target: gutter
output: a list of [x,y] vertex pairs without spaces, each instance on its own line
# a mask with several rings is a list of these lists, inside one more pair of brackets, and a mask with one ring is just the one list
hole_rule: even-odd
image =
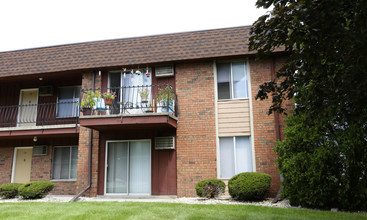
[[[91,188],[91,181],[92,163],[92,148],[93,134],[92,129],[89,129],[89,135],[88,152],[88,185],[80,192],[69,201],[70,202],[74,202],[87,191],[87,190]],[[95,81],[95,73],[93,70],[92,77],[92,89],[94,89]]]

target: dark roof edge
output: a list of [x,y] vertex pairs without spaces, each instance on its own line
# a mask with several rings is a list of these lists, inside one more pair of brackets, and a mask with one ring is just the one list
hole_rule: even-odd
[[119,40],[132,39],[145,38],[162,36],[173,35],[185,34],[192,33],[204,32],[221,30],[237,28],[246,27],[250,27],[253,25],[245,25],[243,26],[226,27],[222,28],[208,29],[192,31],[175,32],[171,33],[157,34],[142,36],[131,37],[123,38],[108,39],[102,40],[87,41],[83,42],[70,43],[55,45],[36,47],[32,48],[20,49],[5,51],[0,52],[0,55],[6,53],[18,52],[23,51],[34,50],[50,48],[67,46],[84,44],[101,42],[114,41]]

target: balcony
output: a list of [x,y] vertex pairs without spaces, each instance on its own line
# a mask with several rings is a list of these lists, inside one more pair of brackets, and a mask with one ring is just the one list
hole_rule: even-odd
[[161,127],[177,127],[176,108],[177,99],[173,88],[169,85],[150,85],[148,86],[136,86],[118,87],[91,89],[85,89],[81,91],[81,106],[83,114],[80,118],[80,125],[98,130],[123,129],[127,129],[141,127],[148,128]]
[[46,134],[52,135],[61,133],[65,134],[70,133],[77,133],[79,116],[79,108],[77,102],[64,102],[60,103],[47,103],[23,105],[0,106],[0,137],[19,136],[28,136]]

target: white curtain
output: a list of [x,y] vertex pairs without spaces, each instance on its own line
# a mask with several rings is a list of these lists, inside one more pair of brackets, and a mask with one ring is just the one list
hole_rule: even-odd
[[112,142],[108,144],[107,155],[107,170],[106,193],[118,193],[125,194],[129,193],[136,194],[150,194],[151,186],[151,178],[150,141],[132,141],[130,142]]
[[151,185],[150,150],[150,141],[135,141],[130,143],[130,174],[129,189],[130,193],[143,194],[150,194]]
[[234,138],[236,139],[236,167],[237,169],[236,174],[244,172],[252,172],[252,151],[251,146],[250,137],[238,137]]
[[128,142],[115,142],[108,144],[108,150],[107,154],[108,158],[107,165],[107,180],[106,193],[127,193],[127,189],[128,185],[127,186],[128,162]]
[[234,62],[233,64],[232,62],[232,66],[233,86],[233,98],[247,98],[248,96],[248,86],[246,70],[244,62]]
[[55,179],[76,179],[77,173],[77,169],[78,149],[75,145],[71,147],[55,147],[54,149],[53,162],[53,167],[52,178]]
[[234,152],[233,141],[233,137],[230,137],[226,138],[220,138],[220,164],[221,178],[230,178],[235,174],[234,159]]
[[232,177],[237,174],[244,172],[253,172],[252,163],[252,151],[250,137],[248,136],[239,137],[227,137],[219,138],[220,150],[220,177],[228,179]]

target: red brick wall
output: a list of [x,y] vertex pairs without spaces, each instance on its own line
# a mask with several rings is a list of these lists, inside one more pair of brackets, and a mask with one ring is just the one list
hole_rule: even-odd
[[[276,145],[276,126],[274,114],[269,115],[267,114],[268,110],[271,105],[271,99],[272,98],[260,101],[255,99],[259,86],[265,82],[272,79],[271,67],[273,60],[270,59],[261,61],[256,61],[252,59],[250,62],[251,90],[252,94],[253,122],[254,130],[255,153],[256,171],[266,173],[272,176],[272,180],[270,192],[272,197],[276,194],[280,186],[280,176],[277,165],[275,163],[277,156],[273,149]],[[281,61],[281,60],[275,60],[275,69],[281,68]],[[280,125],[283,125],[282,120],[280,120]]]
[[200,63],[193,63],[177,64],[175,69],[176,71],[176,89],[178,104],[177,147],[176,145],[177,157],[177,194],[179,197],[186,196],[196,196],[195,190],[195,186],[198,181],[209,178],[216,178],[217,174],[216,149],[215,109],[213,62],[202,62]]
[[[81,192],[88,184],[88,169],[89,149],[90,129],[84,127],[80,127],[79,139],[78,150],[78,167],[77,172],[76,193]],[[94,130],[93,129],[92,152],[92,172],[91,174],[92,178],[91,187],[83,196],[97,196],[98,178],[98,156],[99,136],[99,132]],[[82,83],[82,89],[88,89],[92,88],[92,82],[93,72],[87,72],[83,74]],[[102,78],[98,77],[98,73],[94,73],[95,75],[95,81],[94,88],[102,88]]]
[[0,184],[10,183],[11,181],[12,170],[13,160],[14,147],[0,147]]

